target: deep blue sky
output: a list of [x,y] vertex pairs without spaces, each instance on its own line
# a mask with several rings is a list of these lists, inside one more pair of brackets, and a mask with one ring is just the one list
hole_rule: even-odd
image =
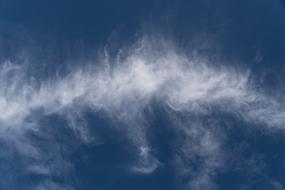
[[[0,63],[10,60],[25,65],[26,58],[34,64],[27,73],[40,80],[56,75],[55,70],[60,75],[70,68],[84,66],[86,61],[95,60],[99,54],[107,50],[111,55],[117,55],[120,49],[130,46],[143,36],[148,36],[155,42],[160,37],[171,41],[178,48],[189,54],[195,51],[198,55],[230,67],[250,70],[250,78],[256,85],[256,90],[270,96],[277,97],[278,102],[284,100],[285,60],[285,1],[279,0],[117,0],[0,0]],[[154,148],[154,155],[162,165],[151,174],[135,174],[126,169],[130,164],[136,162],[136,157],[133,153],[134,145],[129,145],[118,128],[112,130],[110,126],[119,125],[111,116],[103,112],[95,112],[88,109],[84,111],[84,121],[76,121],[91,127],[90,135],[100,139],[98,143],[79,143],[76,134],[67,127],[68,121],[60,115],[41,116],[41,110],[35,111],[43,131],[39,134],[30,130],[23,139],[29,138],[32,145],[38,148],[43,155],[48,154],[43,163],[53,168],[53,160],[63,160],[70,165],[67,172],[57,169],[57,175],[36,174],[25,170],[27,164],[40,161],[27,158],[10,145],[16,142],[0,139],[0,189],[7,190],[30,189],[39,183],[44,184],[42,188],[59,190],[63,189],[90,190],[173,190],[188,189],[187,184],[192,175],[180,177],[175,166],[175,154],[180,151],[175,142],[181,137],[172,126],[171,112],[164,109],[166,105],[159,105],[159,101],[144,111],[151,126],[147,134],[150,143]],[[217,110],[205,116],[190,116],[206,125],[215,117],[220,126],[210,131],[223,131],[227,143],[222,148],[227,155],[227,166],[218,171],[214,171],[216,188],[221,190],[272,189],[285,189],[285,152],[284,148],[285,142],[284,130],[277,131],[263,128],[263,123],[248,123],[240,118],[225,114]],[[189,161],[190,173],[200,169],[201,159],[197,157]],[[186,121],[187,113],[178,112],[176,117]],[[51,182],[62,186],[51,185]]]

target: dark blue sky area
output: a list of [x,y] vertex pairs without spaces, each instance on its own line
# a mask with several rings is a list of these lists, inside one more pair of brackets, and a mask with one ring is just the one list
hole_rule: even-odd
[[[32,40],[36,41],[36,46],[59,48],[58,52],[65,50],[61,56],[65,57],[66,51],[78,50],[87,51],[88,47],[102,47],[112,41],[112,48],[117,48],[145,33],[150,34],[158,33],[175,40],[180,46],[186,46],[198,49],[209,54],[220,54],[231,61],[236,60],[250,62],[256,60],[257,56],[262,54],[263,64],[272,67],[272,61],[280,63],[284,61],[283,53],[285,26],[284,2],[280,0],[268,1],[263,0],[259,1],[255,0],[249,2],[244,0],[240,1],[229,1],[221,0],[213,2],[205,0],[201,1],[187,1],[183,0],[171,1],[138,1],[124,0],[114,1],[110,0],[100,1],[83,0],[85,1],[72,0],[68,1],[62,0],[39,1],[33,0],[22,1],[18,0],[2,0],[0,5],[1,37],[4,52],[13,52],[20,46],[34,46]],[[276,68],[278,64],[274,64]]]

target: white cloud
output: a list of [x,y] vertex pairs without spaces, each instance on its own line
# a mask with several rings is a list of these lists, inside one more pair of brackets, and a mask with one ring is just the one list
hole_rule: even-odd
[[[42,130],[37,123],[39,113],[42,117],[54,114],[58,114],[68,119],[73,129],[79,131],[81,138],[88,142],[88,126],[75,126],[79,123],[72,121],[75,112],[81,118],[81,112],[87,108],[94,111],[103,110],[123,125],[121,129],[136,147],[139,158],[138,165],[132,167],[134,172],[145,173],[151,173],[160,165],[159,161],[151,155],[151,147],[146,137],[148,122],[143,113],[144,109],[148,107],[152,101],[157,101],[168,106],[167,108],[175,111],[206,115],[212,109],[216,109],[239,116],[249,122],[259,123],[278,128],[283,128],[285,121],[285,115],[284,106],[278,104],[278,100],[256,92],[249,82],[249,71],[239,71],[221,65],[218,67],[206,62],[191,58],[178,51],[170,44],[166,44],[158,48],[148,40],[142,40],[139,47],[133,49],[126,58],[118,60],[119,64],[99,62],[94,66],[76,69],[65,76],[54,78],[50,78],[44,81],[30,80],[25,68],[9,62],[3,63],[0,69],[0,121],[1,139],[8,133],[16,139],[28,130]],[[182,129],[187,137],[194,139],[184,141],[181,150],[191,160],[191,154],[200,156],[204,159],[201,171],[194,175],[195,183],[190,183],[198,189],[212,180],[212,173],[222,164],[220,143],[207,127],[202,124],[199,128],[193,124]],[[23,152],[38,152],[21,142],[19,148]],[[48,171],[38,165],[34,170]]]
[[131,168],[133,172],[140,174],[150,174],[155,171],[160,164],[160,162],[154,157],[150,154],[150,150],[149,147],[140,147],[139,152],[139,158],[138,163]]

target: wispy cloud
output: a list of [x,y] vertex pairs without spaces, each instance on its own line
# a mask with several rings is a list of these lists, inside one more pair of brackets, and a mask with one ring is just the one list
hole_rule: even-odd
[[[285,121],[285,115],[284,106],[279,104],[279,100],[265,95],[255,91],[254,83],[248,81],[250,72],[227,67],[222,64],[216,66],[204,60],[189,56],[178,50],[170,43],[157,46],[153,42],[143,39],[135,46],[130,49],[128,54],[123,58],[118,57],[115,61],[98,60],[96,64],[87,66],[83,68],[78,67],[64,76],[40,80],[29,76],[25,65],[8,62],[2,63],[0,70],[0,112],[1,138],[13,140],[23,156],[32,154],[34,158],[41,159],[40,152],[36,146],[29,144],[29,140],[23,137],[27,131],[40,131],[39,118],[54,115],[58,115],[68,120],[72,129],[78,131],[83,141],[89,142],[88,125],[79,125],[73,117],[82,117],[84,110],[89,109],[94,112],[103,111],[109,114],[110,118],[120,121],[122,133],[126,135],[132,144],[136,146],[139,159],[136,165],[131,167],[134,172],[149,174],[156,170],[161,163],[151,154],[152,148],[146,136],[146,132],[149,125],[148,120],[144,114],[144,110],[154,101],[164,104],[166,108],[175,112],[181,112],[194,115],[206,115],[217,109],[241,118],[250,123],[264,124],[271,127],[283,128]],[[190,117],[183,125],[184,120],[172,123],[181,136],[185,135],[185,140],[181,143],[179,159],[193,160],[195,156],[202,160],[199,171],[190,171],[186,166],[186,172],[191,172],[191,186],[195,189],[211,189],[209,183],[213,181],[214,172],[223,165],[222,140],[206,125],[201,122],[191,123]],[[48,170],[41,165],[29,167],[34,172],[47,172]]]
[[52,190],[50,189],[55,190],[75,190],[72,187],[68,186],[55,183],[51,181],[46,181],[42,182],[35,187],[35,190]]

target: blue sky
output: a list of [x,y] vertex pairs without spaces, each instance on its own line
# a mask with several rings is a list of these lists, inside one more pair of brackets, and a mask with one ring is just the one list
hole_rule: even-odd
[[285,189],[285,150],[285,122],[284,85],[285,3],[281,0],[220,0],[216,1],[206,0],[144,0],[82,0],[0,0],[0,189],[9,190],[134,190],[190,190],[218,190]]

